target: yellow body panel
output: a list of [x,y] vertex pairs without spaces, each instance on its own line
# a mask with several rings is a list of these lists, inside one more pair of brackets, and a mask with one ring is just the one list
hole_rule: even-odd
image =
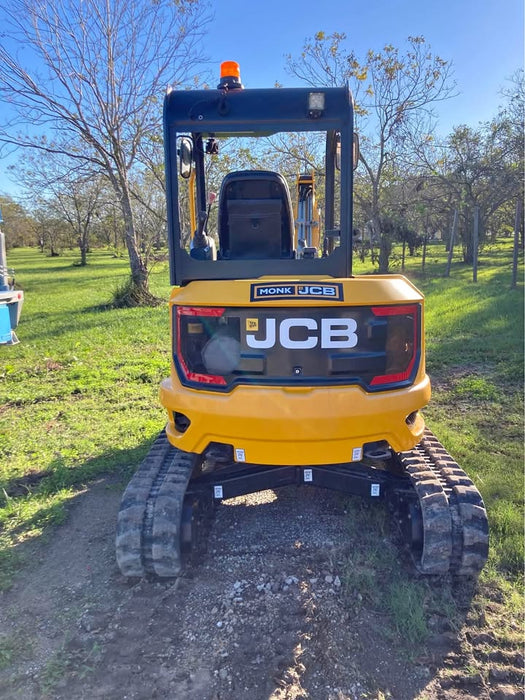
[[[170,299],[170,305],[175,304],[202,306],[237,306],[257,308],[264,306],[293,307],[350,306],[414,303],[423,303],[424,297],[414,285],[402,275],[373,275],[341,279],[319,276],[298,277],[292,276],[284,277],[266,276],[255,279],[194,281],[184,287],[174,287]],[[294,281],[303,283],[322,282],[327,284],[342,283],[344,292],[344,302],[326,298],[314,299],[300,299],[296,298],[278,299],[267,298],[263,301],[250,302],[250,286],[255,283],[275,283],[275,286]]]
[[[424,345],[422,341],[420,366],[414,382],[409,388],[370,392],[356,385],[300,387],[238,385],[229,394],[182,386],[173,364],[170,377],[162,382],[160,392],[161,402],[168,412],[167,434],[172,445],[189,452],[202,453],[212,441],[232,445],[239,461],[272,465],[310,465],[359,461],[364,443],[386,440],[395,451],[411,449],[422,437],[425,423],[419,414],[408,424],[406,418],[426,405],[430,398],[430,382],[425,372]],[[255,309],[276,306],[294,307],[353,306],[411,303],[424,303],[421,293],[404,277],[391,275],[345,279],[302,277],[301,282],[342,283],[344,290],[344,301],[327,301],[323,299],[268,299],[263,302],[250,302],[250,285],[264,280],[200,281],[173,290],[169,305],[208,306],[236,306]],[[173,420],[173,412],[183,413],[192,422],[184,434],[176,430]],[[277,284],[293,278],[267,278]]]

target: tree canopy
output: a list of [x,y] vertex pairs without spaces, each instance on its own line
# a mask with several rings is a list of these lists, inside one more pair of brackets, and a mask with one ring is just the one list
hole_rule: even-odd
[[[80,4],[74,0],[12,0],[3,10],[3,42],[0,48],[0,98],[8,107],[0,124],[0,142],[65,156],[65,178],[73,171],[85,174],[101,173],[111,185],[122,212],[131,272],[130,292],[140,299],[148,299],[147,269],[138,246],[130,179],[133,172],[140,164],[141,150],[146,139],[159,142],[161,132],[161,96],[168,84],[182,85],[190,81],[202,59],[200,41],[209,20],[206,5],[199,0],[102,0],[84,0]],[[23,51],[10,50],[10,46],[22,47]]]
[[287,59],[288,70],[294,75],[309,84],[336,86],[349,82],[355,98],[356,128],[360,135],[361,161],[369,187],[361,188],[361,204],[373,237],[380,241],[379,267],[381,272],[388,271],[392,242],[391,229],[387,230],[381,226],[381,216],[384,212],[384,183],[393,172],[392,166],[401,159],[407,148],[412,148],[413,138],[427,139],[433,128],[434,106],[440,101],[450,97],[454,90],[449,63],[433,53],[423,36],[408,37],[404,51],[389,44],[380,51],[369,50],[363,59],[359,59],[354,52],[345,48],[346,35],[342,32],[328,35],[319,31],[314,38],[306,41],[300,57],[294,58],[289,55]]

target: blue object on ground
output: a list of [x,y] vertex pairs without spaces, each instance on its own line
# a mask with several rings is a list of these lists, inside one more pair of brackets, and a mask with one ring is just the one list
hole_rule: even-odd
[[10,316],[8,306],[5,304],[0,304],[0,343],[3,344],[12,342],[12,332]]

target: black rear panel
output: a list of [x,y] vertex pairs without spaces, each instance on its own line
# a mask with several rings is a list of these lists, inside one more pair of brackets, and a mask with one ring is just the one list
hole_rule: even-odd
[[358,384],[370,391],[398,388],[412,383],[417,372],[420,354],[420,305],[410,305],[382,307],[260,308],[174,307],[174,359],[182,384],[193,387],[229,391],[237,384],[279,385],[307,385]]

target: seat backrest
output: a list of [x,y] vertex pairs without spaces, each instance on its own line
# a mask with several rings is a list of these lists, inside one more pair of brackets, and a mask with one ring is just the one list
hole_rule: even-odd
[[224,259],[243,259],[290,258],[294,256],[293,245],[293,219],[291,202],[287,183],[279,173],[268,171],[239,171],[228,174],[224,179],[220,190],[218,219],[219,249],[220,257]]

